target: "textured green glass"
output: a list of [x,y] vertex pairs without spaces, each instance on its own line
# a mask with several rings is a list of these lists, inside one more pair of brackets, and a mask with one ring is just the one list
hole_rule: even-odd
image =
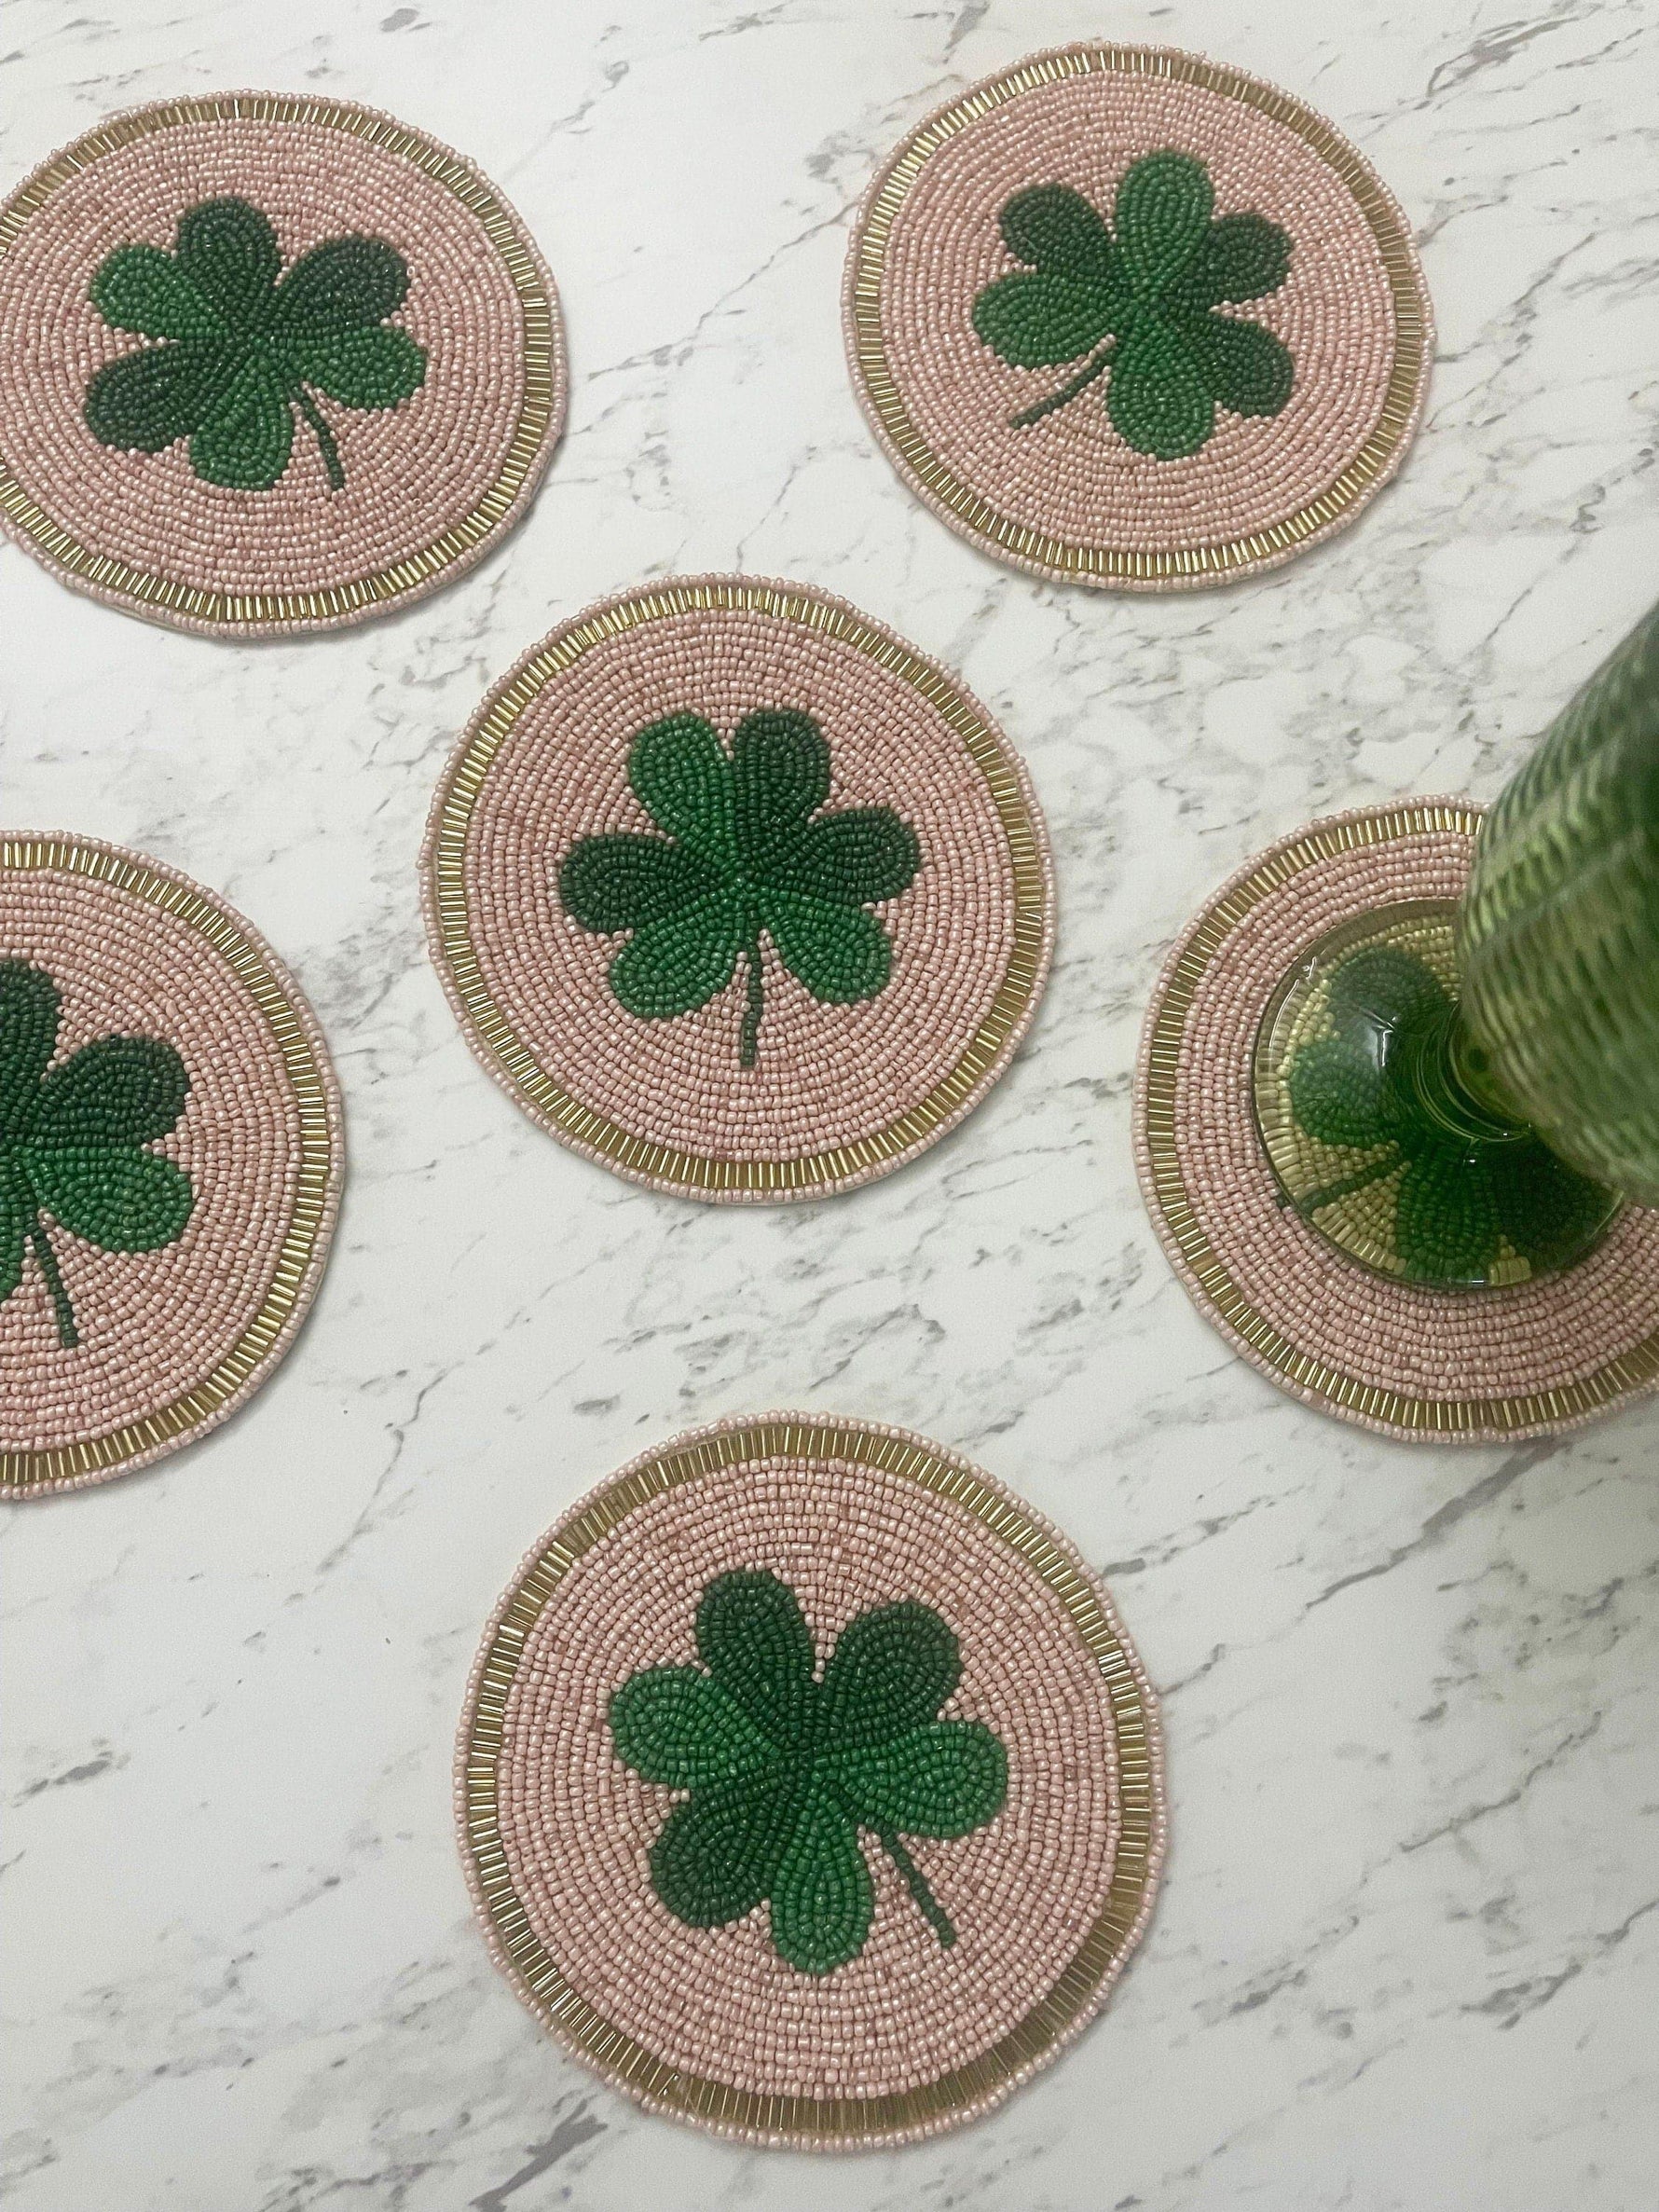
[[1464,1015],[1477,1048],[1474,1069],[1501,1088],[1563,1158],[1640,1203],[1659,1204],[1659,612],[1656,607],[1578,694],[1484,819],[1459,924],[1457,959]]

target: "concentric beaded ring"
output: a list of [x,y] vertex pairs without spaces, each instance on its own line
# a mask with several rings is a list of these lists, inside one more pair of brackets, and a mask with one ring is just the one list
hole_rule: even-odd
[[981,551],[1043,576],[1113,589],[1160,590],[1218,583],[1277,565],[1346,524],[1398,468],[1424,405],[1433,336],[1430,303],[1407,224],[1369,163],[1324,119],[1281,89],[1205,59],[1164,48],[1082,45],[1035,55],[951,101],[915,129],[880,171],[863,203],[848,253],[843,315],[854,385],[884,450],[918,498]]
[[422,863],[431,950],[475,1055],[532,1117],[576,1150],[651,1187],[712,1202],[789,1201],[848,1188],[901,1164],[950,1130],[1002,1074],[1034,1013],[1050,958],[1053,892],[1046,836],[1023,766],[979,705],[946,672],[843,601],[801,584],[710,576],[643,585],[585,611],[543,640],[489,694],[438,788]]
[[22,1497],[90,1486],[158,1459],[213,1427],[265,1381],[287,1348],[322,1278],[344,1164],[338,1097],[322,1037],[291,977],[248,924],[191,880],[143,857],[87,839],[0,837],[0,1495]]
[[651,2109],[745,2140],[829,2150],[902,2143],[982,2113],[1050,2059],[1096,2013],[1151,1915],[1166,1826],[1156,1702],[1104,1588],[1063,1537],[987,1476],[953,1453],[902,1430],[783,1413],[701,1429],[641,1457],[567,1514],[525,1559],[487,1628],[470,1683],[458,1745],[457,1800],[464,1866],[489,1949],[523,2002],[586,2064]]
[[459,156],[384,115],[331,98],[241,92],[166,102],[117,115],[44,163],[0,210],[0,524],[64,582],[123,610],[184,629],[242,639],[340,626],[423,596],[470,567],[521,515],[559,438],[568,390],[562,328],[553,282],[523,225],[479,172]]
[[[1157,1235],[1199,1310],[1245,1358],[1304,1403],[1379,1432],[1410,1440],[1493,1442],[1542,1435],[1575,1425],[1653,1386],[1659,1376],[1659,1211],[1626,1207],[1596,1249],[1567,1271],[1487,1289],[1449,1291],[1389,1277],[1337,1250],[1296,1214],[1274,1174],[1256,1117],[1257,1047],[1264,1015],[1282,981],[1329,931],[1383,907],[1405,906],[1427,963],[1441,958],[1438,916],[1464,889],[1481,810],[1462,802],[1430,799],[1328,817],[1282,841],[1233,876],[1177,941],[1156,989],[1144,1031],[1136,1096],[1136,1146],[1143,1188]],[[1270,1139],[1282,1148],[1295,1135],[1276,1115]]]

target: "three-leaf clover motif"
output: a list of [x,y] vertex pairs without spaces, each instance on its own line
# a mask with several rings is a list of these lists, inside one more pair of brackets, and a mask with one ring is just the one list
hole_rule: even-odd
[[1562,1263],[1606,1215],[1607,1194],[1560,1161],[1539,1138],[1524,1135],[1484,1143],[1458,1135],[1427,1112],[1411,1075],[1415,1056],[1432,1053],[1453,1016],[1453,1001],[1431,968],[1395,945],[1374,945],[1353,955],[1334,974],[1325,999],[1330,1033],[1300,1048],[1288,1065],[1287,1081],[1292,1112],[1301,1128],[1322,1144],[1371,1154],[1352,1174],[1299,1197],[1296,1209],[1309,1218],[1338,1199],[1395,1175],[1393,1241],[1408,1279],[1443,1282],[1483,1281],[1504,1243],[1539,1271]]
[[191,1215],[195,1197],[189,1178],[171,1160],[143,1148],[171,1132],[185,1106],[189,1081],[177,1050],[163,1040],[109,1034],[51,1066],[61,1019],[61,995],[48,972],[18,958],[0,959],[0,1302],[17,1289],[31,1248],[50,1293],[62,1344],[69,1349],[80,1342],[74,1312],[45,1218],[112,1254],[158,1251],[179,1238]]
[[105,446],[155,454],[188,436],[191,469],[204,482],[240,489],[270,489],[290,465],[296,406],[316,438],[333,490],[346,482],[336,440],[312,392],[357,410],[392,408],[419,390],[427,372],[427,351],[404,330],[384,322],[402,304],[410,283],[405,261],[388,242],[365,236],[342,236],[308,251],[283,274],[280,248],[268,219],[242,199],[226,198],[200,203],[179,218],[173,253],[148,245],[120,247],[100,265],[89,292],[93,303],[111,327],[164,342],[108,362],[89,382],[84,415],[94,436]]
[[1057,184],[1016,193],[1003,207],[999,227],[1008,250],[1030,270],[1000,278],[978,293],[971,318],[980,339],[1012,367],[1035,368],[1090,357],[1070,382],[1010,418],[1016,427],[1035,423],[1107,375],[1107,413],[1117,433],[1138,452],[1164,460],[1195,455],[1213,434],[1217,405],[1241,416],[1271,417],[1282,410],[1294,387],[1295,364],[1283,343],[1256,323],[1213,310],[1272,294],[1285,280],[1293,246],[1285,230],[1255,212],[1213,218],[1214,190],[1204,162],[1171,149],[1138,159],[1123,174],[1115,195],[1112,229],[1082,194]]
[[936,1717],[960,1680],[958,1639],[935,1611],[913,1599],[866,1610],[845,1625],[819,1675],[811,1634],[788,1585],[762,1569],[724,1573],[703,1590],[694,1626],[702,1666],[667,1666],[636,1673],[611,1697],[609,1719],[618,1756],[646,1780],[692,1793],[669,1817],[649,1852],[652,1886],[668,1911],[694,1929],[727,1925],[769,1901],[771,1941],[781,1957],[803,1973],[824,1975],[857,1956],[871,1932],[875,1896],[859,1831],[874,1834],[944,1947],[957,1935],[899,1834],[957,1839],[993,1820],[1007,1800],[1008,1757],[1001,1741],[981,1723]]
[[820,813],[831,788],[830,752],[816,721],[803,711],[762,708],[737,723],[729,754],[710,722],[691,712],[675,713],[644,728],[631,743],[627,774],[635,797],[665,835],[618,832],[583,838],[570,848],[557,872],[560,903],[581,927],[601,934],[633,933],[609,965],[610,988],[624,1010],[643,1019],[668,1019],[701,1008],[728,986],[740,958],[747,960],[747,997],[738,1052],[744,1068],[755,1065],[763,1005],[762,931],[786,968],[819,1004],[852,1004],[876,996],[890,980],[892,953],[886,931],[865,908],[905,891],[921,863],[916,834],[891,808],[877,806]]

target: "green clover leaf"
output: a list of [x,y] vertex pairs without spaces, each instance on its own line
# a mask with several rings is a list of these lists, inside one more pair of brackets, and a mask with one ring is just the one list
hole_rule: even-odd
[[1294,363],[1282,342],[1255,323],[1213,310],[1268,295],[1283,284],[1292,243],[1282,227],[1251,212],[1213,219],[1213,188],[1202,161],[1169,149],[1133,162],[1117,186],[1111,228],[1084,197],[1063,185],[1040,185],[1016,194],[1003,207],[999,225],[1005,246],[1032,271],[1000,278],[978,293],[971,314],[980,340],[1012,367],[1034,368],[1090,358],[1068,383],[1009,419],[1015,427],[1029,426],[1066,405],[1103,376],[1108,377],[1107,413],[1131,448],[1162,460],[1196,454],[1213,433],[1217,405],[1242,416],[1274,416],[1283,408],[1294,386]]
[[1405,1078],[1415,1051],[1451,1018],[1453,1002],[1428,966],[1395,946],[1377,945],[1357,952],[1336,971],[1326,996],[1329,1034],[1300,1048],[1286,1071],[1291,1111],[1299,1126],[1321,1144],[1369,1155],[1350,1174],[1296,1200],[1296,1210],[1307,1216],[1373,1184],[1395,1177],[1393,1241],[1408,1279],[1433,1282],[1482,1281],[1505,1242],[1536,1271],[1562,1263],[1605,1213],[1605,1193],[1560,1161],[1537,1137],[1478,1143],[1455,1135],[1427,1114]]
[[190,1180],[171,1160],[143,1148],[171,1132],[185,1106],[189,1080],[175,1048],[158,1039],[111,1035],[95,1040],[51,1067],[61,1019],[61,996],[48,973],[23,961],[0,958],[0,1302],[17,1289],[31,1248],[51,1296],[62,1345],[73,1349],[81,1340],[44,1215],[73,1235],[114,1254],[158,1251],[179,1238],[194,1208]]
[[632,934],[608,969],[610,990],[624,1009],[644,1020],[667,1019],[698,1010],[728,986],[741,958],[747,966],[747,1003],[738,1047],[741,1065],[755,1065],[763,1004],[761,936],[768,937],[783,964],[819,1004],[853,1004],[874,997],[890,980],[892,949],[884,927],[864,909],[902,894],[921,864],[915,832],[888,807],[822,811],[832,782],[830,750],[815,721],[802,711],[761,708],[742,719],[728,752],[712,725],[692,712],[678,712],[648,726],[634,738],[628,763],[630,788],[665,836],[624,831],[582,838],[566,854],[557,877],[560,904],[578,925],[599,935]]
[[317,440],[332,490],[346,481],[336,441],[312,393],[356,410],[394,408],[422,386],[427,372],[427,351],[402,329],[386,323],[406,296],[409,274],[401,254],[381,240],[350,235],[319,245],[283,272],[277,240],[264,213],[235,198],[201,203],[180,217],[173,254],[144,244],[117,249],[101,264],[90,288],[91,300],[110,327],[163,342],[110,361],[89,381],[84,412],[94,437],[113,447],[156,454],[187,436],[192,471],[203,481],[238,489],[269,489],[289,467],[296,406]]
[[899,1835],[959,1839],[994,1820],[1007,1800],[1008,1761],[1002,1742],[981,1723],[936,1717],[960,1679],[958,1641],[939,1614],[915,1600],[872,1608],[847,1623],[819,1676],[814,1644],[793,1591],[770,1572],[746,1569],[720,1575],[705,1588],[695,1615],[699,1666],[671,1666],[638,1671],[612,1695],[608,1714],[617,1756],[648,1781],[691,1793],[670,1815],[649,1853],[652,1885],[670,1913],[695,1929],[729,1924],[769,1902],[772,1942],[781,1957],[803,1973],[826,1974],[856,1957],[868,1940],[875,1894],[859,1832],[874,1834],[943,1947],[957,1934]]

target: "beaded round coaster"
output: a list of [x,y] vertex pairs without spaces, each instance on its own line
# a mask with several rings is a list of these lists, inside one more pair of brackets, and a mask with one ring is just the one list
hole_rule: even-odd
[[1035,54],[936,109],[886,161],[864,199],[848,254],[843,316],[855,387],[883,447],[911,488],[949,526],[991,555],[1041,575],[1107,588],[1155,590],[1214,584],[1277,565],[1347,523],[1397,469],[1421,414],[1432,351],[1432,308],[1403,212],[1365,160],[1326,120],[1281,89],[1202,58],[1165,48],[1086,45]]
[[643,585],[585,611],[543,640],[492,692],[471,724],[436,793],[422,865],[431,949],[473,1052],[533,1119],[580,1152],[651,1187],[709,1201],[752,1202],[817,1197],[887,1173],[935,1141],[969,1111],[1007,1065],[1035,1010],[1050,956],[1053,898],[1047,839],[1023,767],[980,707],[940,668],[840,599],[801,584],[706,576]]
[[1234,875],[1177,941],[1156,989],[1144,1031],[1136,1094],[1136,1149],[1145,1196],[1159,1241],[1200,1312],[1247,1360],[1304,1402],[1381,1433],[1417,1440],[1490,1442],[1551,1433],[1592,1418],[1659,1380],[1659,1211],[1625,1208],[1589,1256],[1562,1272],[1486,1289],[1433,1288],[1390,1278],[1337,1251],[1293,1212],[1275,1177],[1255,1119],[1254,1091],[1258,1036],[1266,1010],[1298,960],[1333,928],[1385,906],[1458,900],[1467,879],[1480,809],[1460,802],[1431,799],[1326,817],[1280,843]]
[[319,1283],[335,1221],[343,1164],[338,1095],[320,1029],[291,978],[249,925],[188,878],[133,853],[89,840],[21,835],[0,838],[0,1496],[23,1497],[90,1486],[158,1459],[216,1425],[265,1381],[288,1347]]
[[985,2110],[1053,2056],[1096,2013],[1149,1917],[1162,1856],[1165,1820],[1156,1703],[1104,1590],[1062,1536],[967,1461],[906,1431],[785,1413],[701,1429],[640,1458],[568,1513],[525,1559],[489,1625],[471,1681],[458,1744],[457,1798],[463,1862],[487,1944],[522,2001],[584,2062],[652,2109],[750,2141],[819,2149],[857,2149],[925,2136]]
[[553,282],[520,220],[469,162],[389,117],[332,98],[240,92],[166,102],[118,114],[43,164],[0,210],[0,523],[68,584],[122,609],[182,629],[244,638],[338,626],[423,596],[473,564],[521,515],[558,440],[568,390],[562,328]]

